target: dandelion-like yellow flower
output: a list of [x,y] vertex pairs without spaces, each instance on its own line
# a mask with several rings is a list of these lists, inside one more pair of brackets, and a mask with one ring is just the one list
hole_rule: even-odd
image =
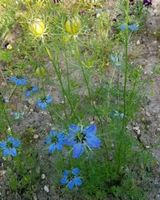
[[81,22],[79,18],[78,17],[77,15],[76,17],[74,17],[70,19],[68,19],[65,23],[65,29],[67,33],[74,35],[76,34],[80,31],[81,27]]
[[46,28],[45,30],[45,25],[43,21],[40,19],[37,18],[35,19],[34,20],[30,25],[30,27],[29,25],[30,30],[35,37],[42,37],[44,35]]

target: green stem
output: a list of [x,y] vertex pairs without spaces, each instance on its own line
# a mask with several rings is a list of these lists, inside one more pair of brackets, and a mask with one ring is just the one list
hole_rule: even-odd
[[76,118],[79,123],[80,120],[76,114],[74,108],[70,99],[64,87],[62,80],[61,73],[56,65],[55,65],[53,57],[52,57],[50,52],[48,48],[45,46],[46,51],[52,63],[52,67],[53,66],[58,79],[61,87],[64,98],[64,102],[65,101],[65,97],[66,97],[68,102],[70,106],[72,115]]

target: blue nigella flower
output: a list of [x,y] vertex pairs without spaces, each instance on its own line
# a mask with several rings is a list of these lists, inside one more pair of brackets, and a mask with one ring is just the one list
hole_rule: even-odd
[[122,64],[122,56],[117,54],[111,54],[110,57],[110,59],[113,64],[114,65],[116,65],[114,66],[119,68]]
[[69,134],[67,138],[66,136],[66,142],[65,140],[66,145],[72,146],[73,148],[73,158],[79,158],[83,153],[86,147],[88,147],[90,149],[99,148],[101,144],[101,142],[100,140],[96,135],[97,128],[95,124],[90,125],[83,129],[82,127],[78,126],[73,124],[69,126]]
[[21,144],[20,140],[15,138],[11,136],[9,136],[6,141],[1,141],[0,144],[0,149],[2,149],[2,153],[4,157],[11,156],[15,157],[16,155],[17,157],[17,149],[20,145]]
[[48,137],[47,138],[45,142],[45,143],[49,145],[48,149],[49,151],[49,153],[53,153],[56,149],[59,151],[61,151],[63,147],[64,141],[64,134],[62,133],[60,133],[54,130],[51,130]]
[[13,76],[10,78],[9,79],[10,82],[15,84],[17,86],[23,86],[27,84],[27,79],[19,76]]
[[134,32],[138,31],[139,27],[137,24],[132,24],[128,25],[128,27],[130,31]]
[[127,28],[127,24],[121,24],[119,28],[120,28],[121,31],[125,31]]
[[48,95],[47,96],[41,99],[38,99],[36,104],[40,109],[45,110],[49,104],[51,104],[53,100],[52,96]]
[[66,185],[68,188],[69,189],[71,190],[75,187],[82,185],[82,181],[80,176],[78,176],[80,172],[81,171],[77,168],[73,168],[72,170],[66,170],[63,172],[63,176],[61,180],[60,179],[60,183],[63,185]]
[[30,86],[32,87],[28,87],[25,93],[25,96],[28,97],[32,96],[34,93],[38,92],[38,90],[39,90],[37,86]]
[[[133,32],[134,32],[138,31],[139,27],[137,24],[130,24],[129,26],[128,24],[128,29]],[[119,27],[121,31],[125,31],[127,28],[127,24],[121,24],[120,27]]]

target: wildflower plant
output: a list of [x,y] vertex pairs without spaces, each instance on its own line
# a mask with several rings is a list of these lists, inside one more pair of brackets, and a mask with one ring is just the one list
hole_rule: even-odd
[[100,148],[101,142],[99,138],[96,135],[97,128],[95,124],[87,126],[88,127],[83,128],[80,126],[73,124],[69,126],[69,133],[66,139],[66,144],[72,147],[73,149],[73,158],[79,158],[84,152],[87,147],[90,150],[96,149]]
[[[129,0],[115,1],[119,3],[115,19],[109,9],[109,4],[107,0],[107,10],[103,1],[66,1],[52,1],[28,0],[22,1],[2,0],[0,4],[0,16],[3,20],[0,26],[3,33],[0,34],[4,48],[0,50],[0,55],[4,68],[0,72],[3,81],[2,88],[2,96],[7,97],[9,101],[0,101],[0,132],[10,136],[0,142],[0,149],[3,157],[14,157],[14,159],[7,159],[5,166],[7,170],[7,191],[11,192],[14,198],[29,199],[38,198],[34,195],[40,191],[43,177],[50,186],[53,193],[61,200],[63,187],[67,188],[63,194],[63,199],[78,199],[91,199],[100,200],[108,198],[141,200],[146,199],[144,189],[139,186],[143,181],[148,169],[152,164],[151,159],[146,152],[132,135],[127,127],[137,116],[137,111],[141,104],[143,95],[142,72],[139,66],[133,66],[129,54],[130,41],[138,31],[140,35],[142,28],[141,13],[144,7],[150,5],[153,1],[142,1],[135,6],[136,12],[130,12],[131,5]],[[18,130],[22,140],[13,137],[13,133]],[[9,91],[10,87],[11,82],[19,92]],[[50,156],[44,153],[45,147]],[[8,126],[11,130],[9,135],[7,131]],[[12,74],[20,74],[23,76],[17,76]],[[42,172],[47,175],[41,176]],[[54,126],[55,130],[50,128]],[[21,146],[21,152],[18,151]]]
[[17,155],[17,150],[20,146],[21,143],[19,139],[17,139],[12,136],[8,136],[8,137],[5,141],[1,141],[0,144],[0,148],[2,151],[2,155],[5,157],[11,156],[12,157],[16,157]]
[[80,173],[80,169],[78,168],[74,168],[71,170],[66,170],[63,172],[63,176],[60,181],[61,186],[62,185],[66,185],[69,190],[71,190],[75,188],[73,187],[78,187],[82,185],[82,179],[79,175]]

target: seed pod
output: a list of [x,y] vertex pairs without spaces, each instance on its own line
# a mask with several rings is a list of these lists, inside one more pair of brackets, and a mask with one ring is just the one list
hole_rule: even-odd
[[35,37],[42,37],[44,35],[45,31],[45,26],[44,22],[40,19],[36,19],[30,24],[29,28],[32,33]]
[[77,34],[80,30],[81,26],[81,22],[78,16],[76,16],[72,18],[67,20],[65,23],[65,28],[66,32],[73,35]]
[[35,71],[35,75],[38,77],[45,77],[46,75],[46,71],[45,67],[37,67]]

